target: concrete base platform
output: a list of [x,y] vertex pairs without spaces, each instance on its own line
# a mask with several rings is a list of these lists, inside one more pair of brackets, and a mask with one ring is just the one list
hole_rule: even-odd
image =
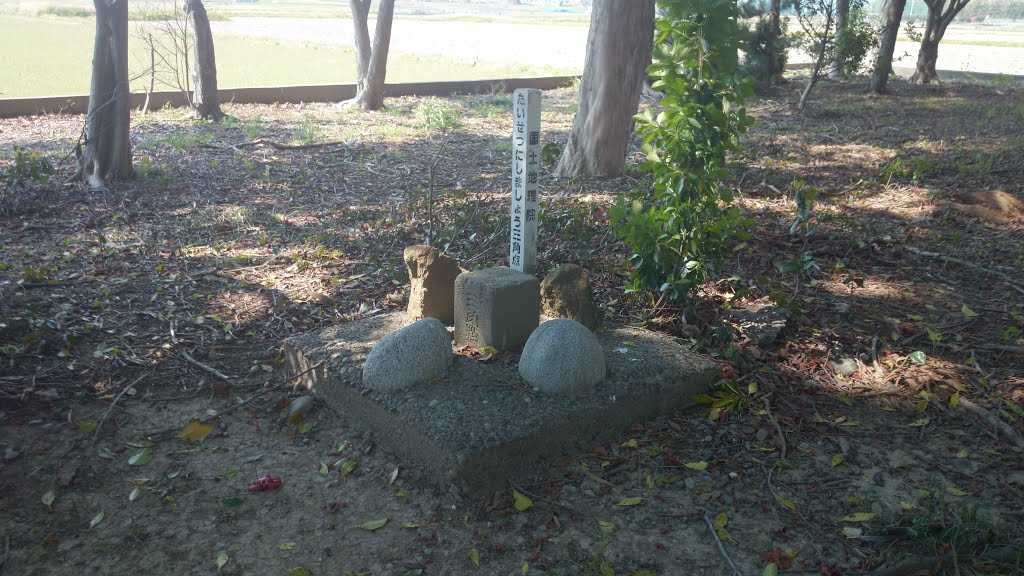
[[617,437],[632,424],[673,412],[691,403],[692,395],[705,391],[720,373],[718,366],[708,358],[688,351],[664,335],[636,328],[610,328],[597,334],[606,354],[607,377],[585,396],[545,397],[538,395],[518,374],[518,354],[505,354],[486,364],[460,355],[443,378],[393,393],[375,393],[362,387],[361,369],[367,354],[377,340],[407,323],[404,313],[394,313],[334,326],[286,340],[285,353],[291,374],[309,371],[299,381],[344,415],[352,424],[373,434],[380,445],[422,468],[442,486],[451,486],[456,494],[469,495],[506,487],[509,480],[525,480],[545,471],[562,453],[584,450]]

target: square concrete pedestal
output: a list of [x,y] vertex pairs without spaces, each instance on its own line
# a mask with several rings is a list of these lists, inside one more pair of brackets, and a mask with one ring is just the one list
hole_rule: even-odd
[[341,413],[349,423],[370,433],[382,448],[393,452],[424,472],[423,476],[466,496],[507,487],[507,481],[550,476],[550,468],[561,454],[581,451],[611,440],[637,422],[672,413],[689,404],[693,395],[705,391],[721,372],[712,360],[687,350],[665,335],[636,328],[611,328],[597,335],[606,356],[607,376],[590,394],[550,398],[539,395],[518,375],[518,354],[500,354],[494,362],[484,363],[460,355],[442,378],[391,393],[373,392],[362,387],[361,369],[366,355],[377,340],[404,325],[405,314],[395,313],[330,327],[289,339],[285,343],[286,360],[292,374],[305,373],[300,382]]

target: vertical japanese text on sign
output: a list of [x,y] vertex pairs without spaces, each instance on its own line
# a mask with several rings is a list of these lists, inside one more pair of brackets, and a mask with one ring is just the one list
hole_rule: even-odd
[[536,89],[517,89],[514,94],[513,121],[513,131],[511,222],[509,264],[511,268],[528,273],[534,272],[536,268],[537,201],[539,158],[540,110],[541,92]]

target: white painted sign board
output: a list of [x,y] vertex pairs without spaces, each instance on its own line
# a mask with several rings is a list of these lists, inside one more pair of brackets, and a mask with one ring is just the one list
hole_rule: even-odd
[[540,165],[540,147],[539,143],[541,102],[541,91],[537,89],[516,89],[513,96],[512,173],[511,224],[509,267],[527,273],[533,273],[536,269],[537,215],[537,203],[538,177]]

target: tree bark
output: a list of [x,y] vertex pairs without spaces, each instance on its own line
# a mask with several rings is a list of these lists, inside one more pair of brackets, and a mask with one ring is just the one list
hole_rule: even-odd
[[350,0],[350,6],[352,14],[354,29],[354,37],[357,60],[357,94],[364,89],[372,50],[368,27],[368,17],[371,0]]
[[[369,45],[368,32],[362,37],[363,31],[369,30],[367,25],[369,2],[365,4],[366,12],[362,13],[362,24],[356,23],[357,66],[363,71],[364,58],[368,59],[364,73],[357,83],[357,96],[348,104],[368,110],[380,110],[383,105],[386,70],[392,26],[395,0],[381,0],[378,6],[372,49],[366,49]],[[356,4],[361,0],[351,0],[354,14],[357,9]]]
[[923,34],[914,75],[910,80],[917,84],[935,83],[939,81],[936,69],[938,50],[939,44],[948,26],[971,0],[923,0],[928,8],[925,30]]
[[623,173],[625,166],[625,154],[646,73],[646,64],[650,62],[653,45],[655,4],[653,0],[595,0],[593,4],[586,59],[580,88],[579,105],[568,140],[553,175],[560,178],[584,175],[615,177]]
[[96,26],[90,95],[86,125],[85,150],[79,158],[79,177],[92,187],[101,187],[108,181],[132,177],[131,145],[129,136],[130,120],[130,99],[128,69],[128,11],[127,0],[94,0],[96,15]]
[[844,38],[849,17],[850,7],[850,0],[836,0],[835,17],[835,25],[834,38],[835,48],[833,52],[833,58],[832,67],[830,71],[830,78],[834,80],[838,79],[844,75],[843,68],[845,63]]
[[766,49],[768,54],[768,66],[773,82],[778,83],[783,82],[784,65],[782,60],[779,56],[779,44],[782,38],[781,21],[781,0],[771,0],[768,20],[769,30]]
[[208,15],[202,0],[186,0],[186,9],[190,16],[193,28],[194,38],[194,84],[192,104],[196,114],[199,118],[218,120],[223,117],[219,102],[216,65],[214,46]]
[[887,82],[892,72],[892,64],[899,30],[907,0],[887,0],[884,7],[885,22],[880,33],[878,50],[868,89],[873,94],[880,95],[886,92]]

